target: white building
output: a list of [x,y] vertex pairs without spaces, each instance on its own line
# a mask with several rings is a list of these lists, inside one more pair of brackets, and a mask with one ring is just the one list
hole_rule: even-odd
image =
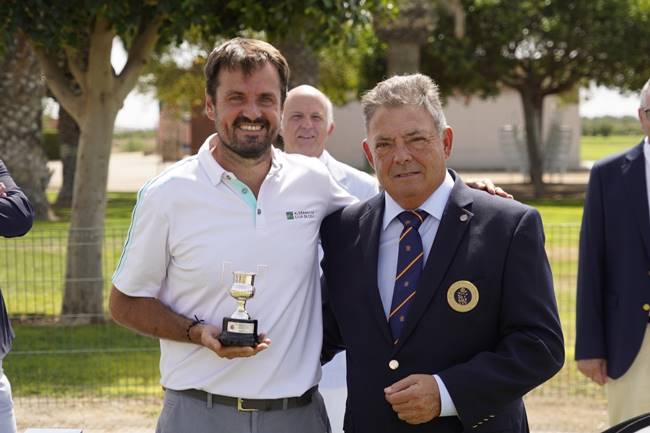
[[[505,88],[499,96],[489,99],[458,97],[449,98],[444,108],[448,123],[454,130],[454,145],[448,167],[460,170],[511,170],[520,165],[516,162],[526,154],[515,155],[518,151],[525,152],[525,144],[521,133],[524,129],[523,109],[518,93]],[[544,142],[546,142],[553,125],[561,127],[565,138],[560,141],[557,134],[553,135],[556,148],[551,153],[561,157],[564,169],[575,169],[579,167],[580,118],[577,104],[565,104],[556,97],[550,96],[545,99],[544,114]],[[328,141],[327,148],[334,157],[362,169],[368,166],[362,151],[361,143],[365,136],[365,132],[360,102],[354,101],[342,107],[334,107],[335,129],[332,136]],[[513,137],[508,137],[508,130],[520,130],[518,148],[514,148]]]

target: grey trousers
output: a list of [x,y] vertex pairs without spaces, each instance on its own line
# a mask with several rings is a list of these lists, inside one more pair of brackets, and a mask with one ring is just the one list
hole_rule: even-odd
[[261,411],[255,412],[240,412],[234,407],[214,403],[211,409],[207,407],[207,403],[172,390],[165,390],[164,405],[158,421],[156,433],[291,433],[295,432],[308,433],[332,433],[322,395],[317,391],[313,394],[311,403],[306,406],[284,410]]

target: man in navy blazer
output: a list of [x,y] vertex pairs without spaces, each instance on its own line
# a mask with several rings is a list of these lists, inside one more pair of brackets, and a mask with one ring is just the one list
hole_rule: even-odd
[[321,234],[324,251],[324,316],[325,330],[323,362],[339,350],[346,349],[348,397],[344,426],[346,433],[495,431],[526,432],[528,427],[522,396],[555,374],[563,364],[564,348],[540,216],[536,210],[522,204],[468,189],[457,174],[445,167],[452,148],[453,131],[446,123],[435,84],[430,78],[419,74],[393,77],[379,84],[362,98],[367,132],[364,150],[386,192],[332,214],[322,223]]
[[[33,210],[27,198],[14,182],[2,160],[0,160],[0,237],[12,237],[21,236],[28,232],[32,226],[33,220]],[[2,294],[0,290],[0,432],[15,433],[16,428],[10,384],[2,368],[2,360],[10,350],[14,335],[8,316]]]
[[650,79],[642,89],[638,116],[646,138],[635,147],[597,162],[592,168],[585,202],[581,229],[577,297],[577,326],[575,355],[579,371],[600,385],[607,383],[608,405],[610,423],[615,424],[631,417],[650,411],[650,335],[648,331],[650,304],[650,210],[648,206],[650,158],[650,147],[647,137],[650,133]]

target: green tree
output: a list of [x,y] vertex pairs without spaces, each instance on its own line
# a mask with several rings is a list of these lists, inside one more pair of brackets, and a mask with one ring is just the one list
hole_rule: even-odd
[[[313,33],[310,40],[332,37],[343,22],[361,20],[368,17],[366,6],[375,2],[332,0],[321,0],[261,2],[176,0],[142,1],[118,0],[74,0],[43,2],[39,0],[7,0],[0,4],[0,29],[5,36],[21,31],[34,48],[45,74],[49,87],[59,102],[78,124],[80,133],[73,193],[71,221],[68,243],[65,290],[62,313],[72,320],[81,322],[103,317],[103,302],[102,247],[108,166],[115,118],[126,97],[136,84],[144,66],[155,49],[171,42],[180,42],[188,29],[196,29],[205,41],[218,35],[233,36],[245,29],[261,30],[278,35],[290,28],[296,16],[310,22]],[[124,69],[117,71],[111,65],[112,40],[118,35],[126,45],[128,56]],[[72,89],[66,75],[66,68],[59,61],[62,52],[78,91]]]
[[503,87],[510,87],[519,93],[524,113],[527,149],[530,166],[530,179],[537,195],[542,195],[544,187],[541,142],[544,98],[549,95],[557,95],[574,89],[590,80],[600,84],[627,89],[638,89],[650,74],[650,64],[645,60],[650,42],[650,11],[646,0],[463,0],[463,7],[466,13],[465,37],[458,39],[453,37],[454,25],[452,18],[441,19],[438,28],[430,37],[424,53],[422,69],[442,84],[447,90],[456,89],[469,94],[495,95]]

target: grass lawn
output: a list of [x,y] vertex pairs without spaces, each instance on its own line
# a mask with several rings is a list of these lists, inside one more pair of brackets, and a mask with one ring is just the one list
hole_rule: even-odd
[[582,136],[581,143],[581,153],[580,157],[582,161],[595,161],[612,154],[617,153],[633,146],[641,141],[643,135],[639,134],[639,136],[619,135],[615,135],[606,137],[602,136]]
[[2,365],[11,381],[15,396],[45,395],[54,397],[65,396],[83,397],[94,396],[152,396],[160,393],[158,365],[159,345],[156,339],[140,336],[127,329],[108,323],[109,324],[71,327],[52,325],[32,325],[18,324],[14,326],[17,337],[12,350]]
[[[57,213],[59,217],[59,221],[37,221],[29,234],[22,238],[14,239],[1,239],[0,244],[0,279],[2,290],[10,312],[18,316],[55,316],[59,314],[62,300],[66,247],[70,213],[69,209],[59,209]],[[106,281],[105,288],[105,296],[110,288],[110,279],[119,258],[135,201],[136,193],[109,193],[105,224],[105,239],[103,251],[103,270]]]
[[532,200],[525,203],[536,208],[541,214],[543,222],[546,227],[561,224],[580,224],[582,216],[582,212],[583,204],[582,200],[550,201],[551,200]]
[[[73,327],[67,327],[54,324],[31,324],[27,321],[13,320],[16,337],[13,349],[2,364],[11,379],[15,397],[35,395],[80,397],[87,396],[148,396],[160,394],[158,365],[159,345],[156,339],[145,337],[111,323]],[[26,319],[37,315],[43,323],[54,321],[61,308],[66,248],[70,209],[59,209],[59,221],[37,222],[31,232],[22,239],[0,239],[0,282],[11,316]],[[105,224],[104,273],[106,280],[104,295],[106,301],[110,285],[110,277],[118,260],[136,199],[136,193],[109,193]]]

